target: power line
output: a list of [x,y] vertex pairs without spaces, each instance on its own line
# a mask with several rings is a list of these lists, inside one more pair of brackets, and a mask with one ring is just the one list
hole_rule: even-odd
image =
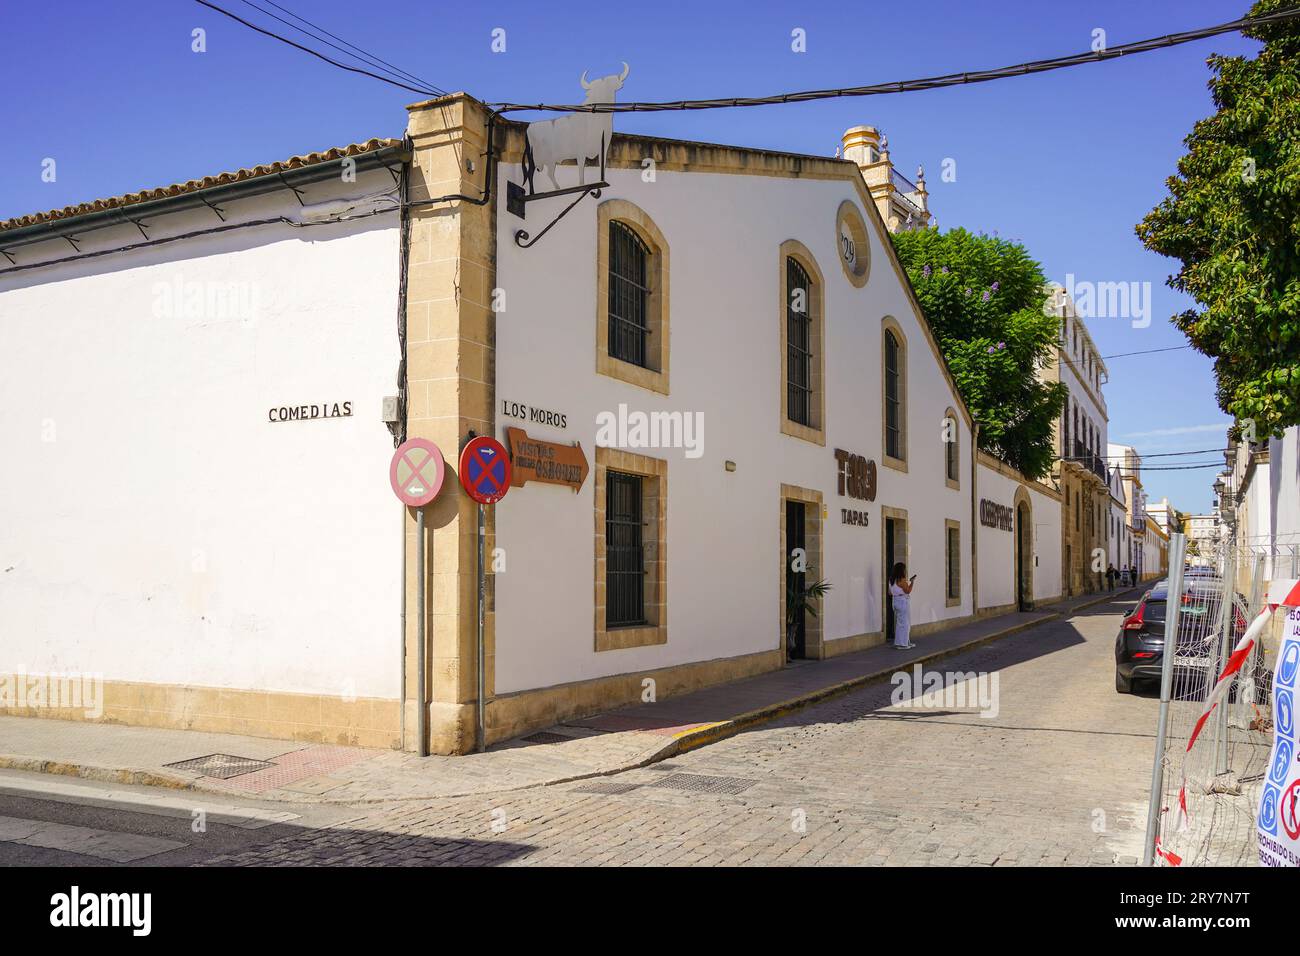
[[1105,360],[1124,357],[1157,353],[1192,348],[1191,344],[1177,346],[1146,350],[1102,356],[1101,359]]
[[758,106],[846,97],[857,97],[919,91],[985,82],[1015,76],[1045,72],[1178,45],[1250,27],[1284,22],[1300,16],[1300,7],[1255,17],[1247,17],[1213,26],[1071,55],[980,71],[956,73],[917,79],[879,83],[865,86],[785,93],[761,97],[737,97],[697,100],[554,105],[502,103],[492,104],[500,113],[525,110],[561,112],[650,112],[696,110]]
[[1155,471],[1190,470],[1213,468],[1221,470],[1225,468],[1224,462],[1216,462],[1214,463],[1198,464],[1188,465],[1143,467],[1142,472]]
[[332,43],[320,36],[302,28],[253,3],[249,0],[242,0],[245,4],[251,6],[298,31],[323,42],[346,55],[378,67],[385,67],[390,74],[420,84],[439,95],[445,95],[446,91],[442,90],[430,82],[399,67],[371,53],[277,3],[272,0],[262,1],[298,21],[343,44],[362,56],[358,56]]
[[194,1],[236,21],[263,35],[276,39],[344,70],[368,76],[421,95],[440,95],[437,91],[414,87],[368,70],[342,63],[299,43],[256,25],[206,0],[196,0]]

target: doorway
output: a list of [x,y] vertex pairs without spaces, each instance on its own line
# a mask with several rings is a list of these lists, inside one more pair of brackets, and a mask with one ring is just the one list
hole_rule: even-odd
[[883,518],[883,534],[884,538],[882,559],[884,586],[883,590],[884,610],[883,619],[885,623],[884,636],[885,644],[893,641],[895,624],[892,598],[889,591],[890,578],[895,562],[906,561],[906,519],[884,513]]
[[1030,510],[1026,504],[1020,502],[1016,509],[1015,552],[1016,594],[1018,611],[1027,611],[1032,609],[1032,530]]
[[[797,500],[785,500],[785,538],[786,542],[785,571],[786,605],[787,610],[786,635],[787,660],[806,658],[807,643],[806,613],[803,609],[803,596],[806,580],[807,555],[805,529],[805,503]],[[800,554],[804,557],[802,561],[795,561]],[[793,614],[793,623],[788,619]],[[792,612],[795,606],[798,610]]]

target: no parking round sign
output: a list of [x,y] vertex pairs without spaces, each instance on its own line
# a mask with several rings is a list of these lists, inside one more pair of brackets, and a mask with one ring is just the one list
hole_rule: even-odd
[[509,489],[511,480],[511,465],[508,454],[502,444],[493,438],[479,435],[467,443],[461,454],[459,464],[459,480],[471,498],[481,504],[492,504],[504,498]]
[[432,501],[440,491],[445,477],[445,464],[443,456],[437,445],[427,439],[415,438],[402,443],[396,450],[390,464],[390,483],[397,497],[405,504],[412,507],[421,507]]

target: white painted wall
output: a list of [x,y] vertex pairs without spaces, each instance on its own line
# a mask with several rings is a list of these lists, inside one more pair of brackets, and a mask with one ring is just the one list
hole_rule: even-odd
[[1059,500],[1031,485],[1030,492],[1035,524],[1034,541],[1036,563],[1033,585],[1033,594],[1035,602],[1058,599],[1061,595],[1062,563],[1061,532],[1062,508]]
[[[1032,598],[1036,601],[1057,598],[1060,593],[1060,533],[1061,510],[1059,501],[1032,484],[1028,484],[1033,528],[1031,537],[1033,568]],[[1015,532],[978,525],[979,573],[979,608],[992,608],[1015,603]],[[987,499],[1014,509],[1016,492],[1021,483],[981,463],[978,474],[978,499]]]
[[[0,529],[0,671],[86,671],[121,680],[378,697],[398,696],[401,511],[387,483],[391,439],[380,419],[380,398],[395,391],[398,242],[395,214],[310,229],[259,227],[0,277],[0,445],[6,450]],[[241,282],[252,308],[228,313],[167,314],[161,294],[179,280],[191,292]],[[272,406],[351,401],[353,417],[274,424],[267,420]],[[294,212],[296,201],[286,193],[223,204],[232,222]],[[154,238],[221,224],[206,210],[151,219]],[[130,225],[86,234],[83,251],[141,241]],[[26,248],[19,261],[70,255],[71,247],[61,240]],[[348,186],[354,196],[392,185],[383,171]],[[318,185],[307,195],[318,202],[327,192]]]
[[1300,577],[1300,427],[1293,426],[1285,430],[1283,437],[1270,440],[1269,478],[1273,537],[1278,555],[1274,572],[1277,576]]
[[[853,288],[836,260],[836,210],[843,199],[861,200],[850,182],[660,171],[656,183],[643,183],[637,171],[611,170],[603,198],[629,199],[648,212],[670,243],[671,395],[659,395],[595,373],[597,205],[585,200],[532,249],[520,250],[511,237],[522,224],[501,208],[498,239],[498,282],[507,292],[508,311],[497,320],[498,400],[525,402],[568,415],[566,430],[527,426],[530,436],[581,443],[593,460],[597,414],[626,403],[632,410],[702,412],[705,453],[692,461],[678,449],[642,451],[668,460],[667,549],[668,644],[596,653],[593,648],[594,506],[592,480],[578,492],[534,483],[514,491],[497,506],[497,544],[508,551],[508,571],[496,579],[497,689],[506,692],[649,668],[779,648],[778,612],[781,584],[779,503],[781,482],[822,490],[830,518],[824,526],[825,574],[834,584],[823,611],[827,640],[882,628],[881,505],[909,511],[909,565],[920,574],[913,597],[914,623],[970,614],[970,434],[961,424],[961,490],[945,487],[940,429],[946,407],[957,407],[877,235],[871,234],[871,278],[863,289]],[[823,447],[780,434],[779,246],[792,237],[811,249],[826,280],[827,445]],[[907,333],[910,470],[906,475],[882,466],[881,321],[893,315]],[[877,500],[869,504],[837,495],[835,447],[873,458],[880,467]],[[944,608],[944,518],[962,522],[963,604]],[[870,528],[841,525],[838,508],[868,509]],[[559,211],[559,201],[530,203],[526,227]],[[520,176],[517,167],[503,167],[501,185]],[[723,470],[726,459],[738,463],[734,474]]]

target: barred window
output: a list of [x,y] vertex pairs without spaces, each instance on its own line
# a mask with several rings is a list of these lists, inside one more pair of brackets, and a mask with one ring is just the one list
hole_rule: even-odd
[[787,390],[787,414],[792,421],[809,427],[813,427],[812,334],[810,309],[812,300],[812,282],[806,270],[792,257],[786,257],[787,284]]
[[959,480],[958,471],[958,445],[960,433],[957,427],[956,418],[951,413],[946,417],[945,444],[945,460],[946,478],[950,481],[955,482]]
[[647,352],[649,300],[648,272],[649,248],[627,224],[612,219],[609,225],[608,350],[610,356],[643,367],[648,367]]
[[606,476],[606,628],[645,624],[645,563],[642,514],[642,477],[608,470]]
[[885,455],[891,458],[902,460],[901,406],[900,347],[898,340],[892,331],[886,330],[884,334],[885,372]]
[[946,598],[952,601],[959,600],[961,592],[960,567],[960,531],[958,527],[950,525],[946,528]]

